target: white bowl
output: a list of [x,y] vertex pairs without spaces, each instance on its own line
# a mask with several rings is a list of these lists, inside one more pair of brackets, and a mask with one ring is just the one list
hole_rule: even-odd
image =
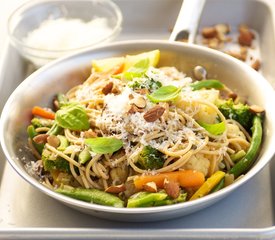
[[[24,57],[32,62],[39,67],[55,59],[71,53],[98,45],[113,40],[119,33],[121,29],[122,19],[122,15],[118,6],[110,0],[36,0],[25,3],[12,13],[8,21],[8,32],[11,42],[20,53]],[[83,24],[75,23],[76,19],[81,20]],[[87,22],[90,22],[94,27],[88,27]],[[74,24],[71,23],[74,18]],[[101,30],[104,26],[105,30]],[[47,30],[44,29],[47,25]],[[34,37],[34,30],[36,34]],[[39,38],[37,36],[39,31]],[[80,29],[84,29],[82,32]],[[70,23],[68,23],[69,18]]]

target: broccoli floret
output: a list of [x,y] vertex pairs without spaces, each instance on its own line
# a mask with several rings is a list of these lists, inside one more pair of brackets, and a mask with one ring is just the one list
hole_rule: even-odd
[[146,145],[140,153],[138,158],[138,162],[139,166],[143,169],[158,169],[162,167],[164,163],[164,158],[162,153],[156,149],[148,145],[147,147]]
[[36,128],[41,127],[52,127],[53,123],[54,125],[54,120],[41,118],[34,118],[31,120],[31,124]]
[[128,84],[133,90],[146,88],[147,89],[151,91],[155,91],[156,90],[162,86],[162,83],[158,81],[156,81],[152,79],[147,79],[144,81],[133,81]]
[[47,149],[44,149],[42,153],[42,161],[45,172],[46,171],[58,170],[62,172],[66,172],[69,173],[70,171],[70,167],[68,161],[60,157],[53,156]]
[[228,99],[228,100],[219,102],[218,104],[218,108],[227,119],[231,119],[235,120],[241,124],[246,130],[250,131],[250,130],[252,126],[252,121],[253,117],[255,114],[250,111],[250,107],[246,104],[240,103],[235,104],[232,99]]

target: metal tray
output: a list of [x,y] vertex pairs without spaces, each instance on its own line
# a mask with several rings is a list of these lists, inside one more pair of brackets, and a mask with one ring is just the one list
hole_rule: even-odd
[[[250,181],[227,197],[214,205],[191,215],[168,221],[145,223],[127,223],[118,221],[110,221],[97,218],[76,211],[61,204],[38,191],[19,177],[11,167],[7,164],[1,150],[0,155],[0,239],[120,239],[275,239],[274,205],[275,201],[275,175],[271,173],[275,171],[275,159]],[[241,23],[246,23],[258,32],[260,37],[260,49],[263,63],[261,72],[271,84],[275,87],[275,70],[271,64],[275,56],[275,37],[274,33],[275,25],[274,15],[275,7],[275,0],[208,0],[203,13],[200,26],[205,26],[225,22],[235,26]],[[136,39],[168,39],[171,27],[174,25],[182,0],[116,0],[124,15],[123,31],[117,40]],[[33,71],[32,65],[21,58],[16,50],[9,43],[6,47],[0,71],[0,109],[1,109],[12,90],[29,74]]]

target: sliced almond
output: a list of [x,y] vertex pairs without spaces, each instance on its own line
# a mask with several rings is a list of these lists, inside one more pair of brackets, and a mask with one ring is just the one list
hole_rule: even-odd
[[135,105],[130,105],[128,112],[128,114],[133,114],[137,112],[142,112],[145,110],[141,108],[139,108]]
[[105,85],[102,89],[102,93],[106,95],[112,92],[113,86],[113,82],[109,82],[109,83]]
[[180,192],[180,187],[178,182],[173,181],[169,180],[166,178],[165,177],[164,184],[164,188],[166,192],[171,198],[176,199],[178,196],[179,198]]
[[115,193],[115,194],[123,192],[126,190],[126,186],[124,184],[120,184],[122,185],[111,186],[106,189],[105,192],[111,193]]
[[198,80],[206,79],[207,75],[207,72],[205,68],[199,65],[197,66],[193,69],[193,74],[197,81]]
[[143,188],[145,191],[154,193],[157,192],[157,186],[155,182],[150,182],[146,183],[143,187]]
[[251,105],[249,110],[254,113],[263,113],[265,111],[264,108],[261,107],[257,105]]
[[153,122],[160,118],[163,114],[165,112],[165,108],[158,105],[150,109],[145,113],[143,117],[144,117],[144,119],[148,122]]
[[142,96],[138,96],[134,98],[133,98],[130,103],[133,104],[139,108],[145,108],[146,106],[146,101]]
[[51,135],[47,137],[47,141],[49,145],[55,148],[56,148],[60,145],[60,141],[58,137],[54,135]]

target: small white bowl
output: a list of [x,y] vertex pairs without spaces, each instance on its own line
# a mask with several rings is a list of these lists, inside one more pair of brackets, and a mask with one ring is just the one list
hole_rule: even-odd
[[[68,54],[104,43],[111,41],[118,35],[121,29],[122,19],[122,15],[118,6],[109,0],[34,0],[24,4],[14,11],[9,18],[8,23],[8,32],[11,42],[20,53],[24,57],[32,62],[35,66],[39,67],[53,60]],[[93,29],[89,28],[90,31],[84,31],[82,36],[79,30],[79,24],[74,24],[74,27],[68,31],[68,27],[72,25],[68,25],[68,20],[73,20],[79,19],[83,27],[87,29],[87,23],[92,21],[101,20],[101,25],[95,24]],[[41,30],[41,26],[45,26],[45,21],[51,22],[55,29],[49,30],[49,34],[45,34],[35,41],[30,41],[30,35],[34,33],[33,31]],[[49,45],[45,46],[46,45],[40,42],[46,39],[49,40]],[[60,18],[66,21],[61,21],[65,28],[67,26],[67,32],[64,28],[60,29],[61,25]],[[90,32],[96,31],[94,39]],[[64,44],[59,40],[64,37]],[[74,47],[67,42],[74,42]],[[101,31],[103,26],[106,31]],[[80,39],[76,40],[79,35],[81,35]],[[55,41],[59,42],[55,47]],[[97,32],[101,30],[100,34]]]

